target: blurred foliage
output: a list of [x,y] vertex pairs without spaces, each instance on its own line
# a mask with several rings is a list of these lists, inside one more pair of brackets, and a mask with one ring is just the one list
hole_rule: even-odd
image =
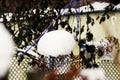
[[[16,44],[17,44],[18,47],[24,47],[31,44],[32,40],[36,39],[49,25],[53,20],[54,19],[56,18],[57,14],[59,14],[61,9],[62,8],[64,7],[67,2],[68,4],[68,1],[49,0],[32,0],[34,1],[28,0],[2,0],[0,3],[0,17],[3,18],[3,21],[7,28],[12,34]],[[11,17],[11,18],[8,22],[7,17]],[[57,29],[57,27],[53,27],[50,29]],[[58,25],[57,22],[56,22],[54,26]],[[12,14],[11,16],[9,15]],[[6,14],[7,13],[9,14]]]
[[[61,9],[62,9],[71,1],[69,0],[1,0],[0,3],[0,18],[3,18],[3,21],[7,28],[13,36],[14,40],[18,47],[22,48],[27,46],[31,44],[31,42],[35,40],[49,25],[57,16],[59,14],[60,14]],[[67,19],[66,21],[62,21],[61,17],[60,19],[59,17],[55,22],[55,24],[49,29],[51,30],[58,29],[58,25],[60,25],[67,30],[67,31],[72,32],[72,29],[70,25],[69,24],[70,15],[66,15]],[[105,12],[102,17],[98,16],[96,19],[96,20],[100,20],[100,24],[101,23],[105,21],[105,19],[109,19],[110,16],[109,16],[107,12],[113,8],[111,7],[107,7],[109,8],[106,8]],[[77,8],[75,7],[80,7],[80,5],[78,5],[82,2],[79,0],[73,0],[74,2],[70,5],[72,6],[68,6],[69,10],[68,10],[70,14],[73,14],[70,9],[72,7]],[[91,24],[93,26],[95,24],[95,20],[91,17],[89,13],[88,12],[86,16],[87,20],[86,23],[87,25]],[[84,29],[85,25],[82,25],[80,34],[81,32],[81,35],[83,31],[84,33]],[[92,5],[88,2],[86,3],[89,4],[89,5],[92,11],[94,11],[94,9]],[[87,31],[89,31],[89,26],[87,26]],[[9,20],[6,18],[10,17],[11,19]],[[60,23],[57,22],[60,21]],[[73,31],[75,31],[74,29]],[[78,2],[75,2],[76,1]],[[66,26],[68,27],[65,27]]]

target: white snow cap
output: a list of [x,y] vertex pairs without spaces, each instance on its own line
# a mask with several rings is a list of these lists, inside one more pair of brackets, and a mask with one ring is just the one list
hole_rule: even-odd
[[94,7],[95,11],[105,10],[105,9],[109,4],[110,3],[102,2],[95,2],[91,5]]
[[[109,3],[103,2],[95,2],[91,4],[94,9],[94,11],[101,11],[105,10],[106,7],[109,6]],[[71,11],[74,13],[76,13],[76,9],[78,13],[79,12],[80,13],[81,12],[85,13],[83,12],[91,12],[91,10],[90,5],[87,5],[83,6],[79,7],[81,8],[74,9],[76,8],[71,8]],[[68,13],[69,9],[68,8],[64,9],[66,10],[62,9],[61,12],[64,10],[64,13],[63,11],[62,15],[65,14],[69,14],[69,11]]]
[[37,47],[39,53],[44,55],[47,56],[51,55],[52,56],[56,57],[60,55],[63,55],[70,54],[70,53],[72,50],[75,44],[75,42],[74,38],[72,34],[66,31],[62,30],[53,30],[55,31],[51,31],[43,35],[39,41]]
[[[94,11],[98,11],[105,10],[105,9],[109,4],[110,3],[101,2],[103,3],[97,2],[95,2],[91,4],[93,6],[94,10]],[[80,7],[80,13],[81,11],[86,12],[91,12],[91,10],[89,5],[84,6]]]
[[92,68],[88,69],[83,69],[81,72],[81,76],[87,78],[87,80],[105,80],[105,73],[103,69],[99,68]]
[[11,59],[14,52],[15,45],[11,36],[7,30],[6,30],[5,26],[1,23],[0,24],[0,47],[1,45],[0,50],[0,77],[1,77],[5,75],[9,67],[9,65],[10,59]]
[[120,9],[120,3],[118,4],[113,8],[115,8]]

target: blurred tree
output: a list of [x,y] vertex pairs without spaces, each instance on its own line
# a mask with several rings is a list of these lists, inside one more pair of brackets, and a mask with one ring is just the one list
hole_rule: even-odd
[[[12,34],[16,44],[17,44],[17,46],[21,48],[26,47],[26,46],[31,44],[32,40],[36,39],[44,30],[44,29],[48,27],[49,25],[56,17],[60,12],[70,1],[71,0],[0,0],[0,18],[3,18],[3,21],[7,28]],[[72,0],[77,2],[78,3],[74,2],[70,5],[72,6],[68,6],[69,9],[72,7],[77,8],[75,7],[79,7],[83,5],[90,4],[91,1],[92,2],[96,0],[85,0],[87,1],[81,0]],[[95,20],[89,16],[89,14],[88,12],[86,24],[89,24],[94,25]],[[67,30],[71,32],[72,31],[68,22],[68,21],[64,21],[66,22],[61,22],[62,26],[63,27],[65,26],[62,23],[66,23],[64,24],[67,25],[66,31]],[[51,30],[59,28],[58,27],[58,20],[62,20],[61,19],[60,17],[52,27]],[[101,20],[100,18],[100,23],[104,21],[105,21],[105,16],[110,16],[107,14],[107,10],[106,9],[106,13],[103,16]],[[71,11],[71,10],[68,10],[70,14],[74,14]],[[92,11],[93,10],[94,10],[91,4],[90,6]],[[82,30],[83,33],[84,29],[84,27]],[[69,15],[68,16],[67,15],[69,21]],[[107,1],[109,0],[104,0]],[[88,30],[89,32],[89,27]]]
[[[58,14],[60,13],[60,9],[64,7],[66,3],[68,3],[68,0],[67,2],[62,1],[52,0],[32,0],[34,1],[28,0],[1,0],[0,3],[0,17],[3,18],[3,21],[7,28],[12,34],[15,41],[18,47],[24,47],[30,44],[33,38],[36,39],[52,21],[57,15]],[[11,19],[9,20],[6,18],[11,17]]]

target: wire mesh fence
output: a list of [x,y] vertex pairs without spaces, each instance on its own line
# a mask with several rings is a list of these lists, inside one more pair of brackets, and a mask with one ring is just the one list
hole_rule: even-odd
[[[26,57],[23,60],[20,64],[18,64],[18,60],[19,58],[15,56],[14,56],[11,62],[11,66],[9,70],[8,80],[81,80],[79,76],[80,76],[80,71],[83,67],[78,57],[76,58],[72,58],[69,56],[61,57],[57,58],[53,57],[49,58],[45,58],[45,61],[44,62],[46,66],[43,67],[41,61],[40,62],[40,66],[37,66],[37,70],[32,71],[33,67],[34,67],[35,70],[36,66],[30,66],[29,64],[30,58]],[[113,61],[107,60],[103,60],[103,61],[96,63],[98,64],[100,68],[104,69],[106,77],[107,77],[107,80],[120,80],[120,63],[114,63]],[[78,78],[80,79],[77,79]]]
[[115,63],[112,61],[108,60],[104,60],[98,63],[100,67],[104,69],[106,77],[107,77],[107,80],[120,80],[120,63]]
[[25,57],[21,63],[20,65],[18,62],[18,58],[20,57],[13,56],[12,60],[11,61],[11,67],[10,65],[9,71],[8,80],[27,80],[27,70],[29,65],[28,64],[29,58],[27,57]]

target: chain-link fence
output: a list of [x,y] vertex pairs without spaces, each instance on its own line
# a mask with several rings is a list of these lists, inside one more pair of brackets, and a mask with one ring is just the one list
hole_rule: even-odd
[[[44,67],[43,67],[40,62],[40,66],[37,66],[37,70],[32,71],[33,66],[30,67],[29,63],[30,59],[31,58],[26,57],[25,56],[23,60],[19,65],[18,62],[18,57],[14,56],[11,62],[11,68],[10,66],[8,80],[77,80],[74,78],[79,77],[80,70],[83,68],[81,63],[80,62],[79,58],[71,58],[70,56],[60,57],[57,58],[53,57],[45,58],[44,64],[45,63],[46,63]],[[105,60],[104,61],[98,62],[99,67],[104,69],[105,73],[106,76],[108,80],[120,80],[120,64],[118,63],[114,63],[113,61]],[[36,68],[36,66],[33,67]]]
[[107,78],[107,80],[120,80],[120,63],[115,63],[112,61],[108,60],[104,60],[98,63],[101,68],[103,68],[106,74],[105,74]]
[[24,57],[23,61],[19,64],[18,61],[19,57],[17,56],[13,56],[13,58],[12,58],[10,67],[9,71],[8,80],[27,80],[27,70],[29,65],[28,64],[29,58],[28,57]]

